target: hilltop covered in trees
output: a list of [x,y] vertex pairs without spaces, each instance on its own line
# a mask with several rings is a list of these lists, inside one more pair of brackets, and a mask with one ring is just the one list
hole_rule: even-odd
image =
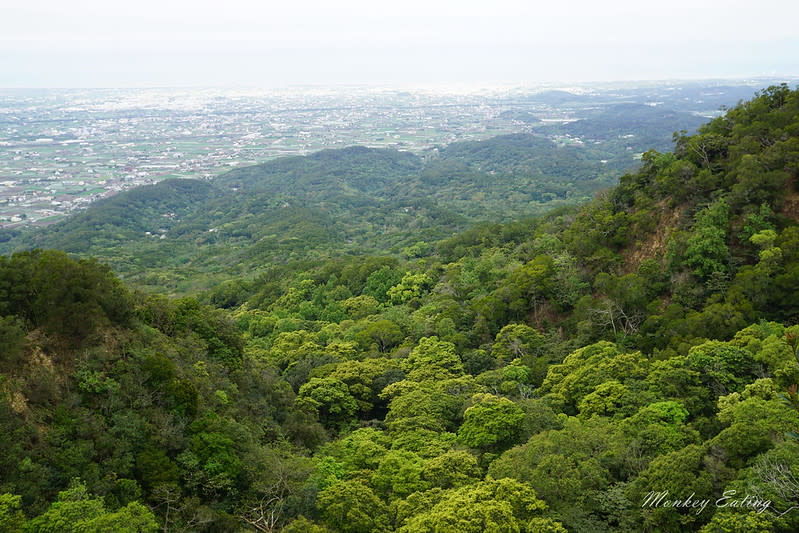
[[422,240],[432,242],[454,235],[480,221],[508,221],[588,200],[595,191],[615,183],[619,169],[600,162],[600,155],[576,146],[559,146],[543,137],[526,134],[501,136],[486,141],[455,143],[430,152],[423,158],[407,152],[359,147],[323,151],[307,156],[286,157],[255,166],[236,169],[209,182],[194,180],[167,180],[156,185],[140,187],[98,202],[85,211],[48,228],[16,235],[0,232],[0,251],[7,253],[34,248],[54,248],[99,258],[138,286],[184,294],[235,276],[251,280],[267,265],[342,255],[342,251],[360,255],[390,253],[395,255]]
[[[272,264],[250,278],[233,277],[206,294],[173,299],[130,290],[97,262],[49,251],[23,252],[0,260],[1,392],[0,526],[12,531],[223,531],[348,532],[616,531],[787,532],[799,530],[799,511],[782,513],[799,504],[798,306],[799,270],[799,93],[784,86],[767,90],[702,127],[697,135],[677,137],[673,153],[646,152],[641,169],[621,177],[619,185],[578,208],[565,207],[537,218],[478,226],[439,241],[405,244],[402,255],[346,255]],[[651,492],[711,501],[705,509],[644,505]],[[412,162],[387,156],[387,172],[415,172]],[[243,172],[214,187],[248,188],[249,174]],[[746,496],[769,506],[715,504]]]

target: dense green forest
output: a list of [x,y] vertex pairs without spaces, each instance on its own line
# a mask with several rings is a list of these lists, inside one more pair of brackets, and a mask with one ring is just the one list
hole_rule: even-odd
[[[123,250],[124,231],[151,231],[146,247],[141,236],[115,265],[177,261],[227,279],[208,291],[175,298],[132,289],[97,259],[73,258],[60,251],[24,251],[0,258],[0,531],[47,532],[156,531],[369,532],[793,532],[799,528],[799,92],[782,86],[768,89],[701,127],[696,135],[677,135],[672,152],[646,151],[640,168],[580,207],[563,206],[540,216],[472,226],[453,235],[447,219],[435,220],[444,197],[454,202],[461,178],[515,177],[551,171],[536,156],[537,138],[524,136],[445,148],[427,162],[406,154],[355,148],[236,171],[212,184],[171,183],[141,190],[140,218],[108,228],[87,212],[37,238],[71,238],[69,251]],[[424,184],[425,178],[441,185],[441,199],[428,192],[430,226],[381,211],[385,205],[409,206],[393,182]],[[297,189],[323,203],[333,194],[348,198],[359,223],[347,228],[338,202],[327,211],[291,204]],[[362,253],[337,241],[373,242],[379,216],[390,245],[380,253]],[[420,242],[414,231],[440,224],[450,233]],[[564,175],[581,176],[582,162],[564,151]],[[388,204],[360,202],[368,188],[378,190]],[[206,224],[231,208],[230,227]],[[378,168],[383,182],[370,180],[364,165]],[[280,240],[316,238],[300,249]],[[277,181],[295,171],[292,192]],[[115,231],[120,241],[100,247]],[[187,215],[198,200],[204,211]],[[99,207],[113,212],[113,199]]]
[[338,256],[343,251],[355,254],[400,254],[408,247],[414,255],[421,239],[423,250],[431,249],[431,243],[451,236],[481,221],[509,221],[543,212],[554,207],[587,201],[594,192],[617,181],[618,167],[602,164],[597,153],[574,146],[558,146],[547,138],[526,134],[503,136],[479,142],[455,143],[420,157],[407,152],[356,147],[318,152],[306,157],[288,157],[232,171],[209,182],[194,180],[171,180],[121,193],[44,230],[0,237],[0,252],[7,253],[34,248],[54,248],[97,258],[111,265],[118,274],[140,287],[175,294],[193,293],[235,276],[249,280],[262,273],[263,266]]

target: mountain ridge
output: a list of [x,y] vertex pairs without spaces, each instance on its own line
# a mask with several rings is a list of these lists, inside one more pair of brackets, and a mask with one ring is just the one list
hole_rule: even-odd
[[[441,241],[413,243],[398,257],[348,253],[274,264],[251,279],[233,275],[208,298],[222,310],[199,303],[200,292],[174,299],[130,289],[95,259],[73,259],[58,251],[26,251],[0,260],[0,525],[25,532],[183,529],[210,533],[262,526],[288,533],[547,531],[661,531],[665,533],[739,531],[795,532],[799,527],[799,494],[789,488],[799,474],[799,221],[791,215],[799,173],[799,90],[773,86],[692,134],[678,137],[673,153],[644,153],[642,166],[585,205],[559,208],[540,217],[476,226]],[[662,492],[714,502],[733,494],[757,495],[759,504],[697,509],[646,503]]]
[[[209,182],[170,180],[119,194],[53,226],[25,234],[2,245],[6,252],[34,247],[57,248],[96,256],[112,264],[125,277],[140,275],[142,267],[154,268],[160,260],[167,270],[212,264],[199,259],[198,251],[207,258],[218,254],[217,267],[231,269],[233,256],[246,263],[281,261],[305,256],[310,248],[332,251],[342,248],[394,253],[418,241],[442,239],[482,219],[506,220],[538,213],[554,205],[585,201],[595,189],[611,184],[614,174],[575,147],[560,147],[546,139],[528,134],[503,136],[484,141],[456,143],[431,153],[426,159],[407,152],[354,146],[336,150],[325,150],[306,156],[293,156],[230,171]],[[222,242],[228,249],[214,252]]]

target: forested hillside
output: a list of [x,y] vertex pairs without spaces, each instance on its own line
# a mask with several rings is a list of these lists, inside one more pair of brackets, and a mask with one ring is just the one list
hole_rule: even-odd
[[[649,149],[666,150],[670,148],[669,144],[663,140],[663,132],[673,132],[682,130],[693,131],[703,124],[704,120],[700,117],[684,112],[677,112],[657,106],[629,103],[631,104],[618,104],[598,111],[594,116],[564,125],[561,129],[568,134],[586,139],[587,142],[620,143],[637,152]],[[605,150],[612,154],[612,150],[605,146]]]
[[38,247],[55,248],[99,258],[137,286],[183,294],[202,289],[234,276],[252,278],[265,265],[336,256],[344,250],[354,253],[398,253],[422,240],[430,243],[450,236],[480,221],[506,221],[543,212],[554,207],[587,200],[597,190],[615,183],[618,170],[606,168],[594,154],[578,147],[558,146],[541,136],[511,135],[478,142],[455,143],[428,154],[425,160],[410,153],[357,147],[322,151],[306,157],[289,157],[231,171],[208,183],[194,180],[170,180],[115,195],[57,225],[20,235],[1,237],[0,250],[6,253]]
[[[230,264],[253,257],[264,262],[256,275],[234,276],[204,295],[172,299],[131,290],[94,259],[71,259],[59,251],[33,251],[0,258],[0,450],[0,531],[125,531],[444,532],[791,532],[799,530],[799,139],[799,91],[772,87],[700,128],[699,134],[678,136],[673,151],[644,153],[641,168],[581,207],[564,207],[535,218],[481,225],[434,241],[404,243],[396,226],[403,254],[354,254],[348,248],[266,263],[274,241],[263,241],[262,256],[241,253],[230,230],[219,225],[214,249],[192,240],[199,249],[222,251],[230,238]],[[365,188],[383,186],[389,203],[392,182],[448,164],[461,165],[464,175],[525,175],[539,164],[532,156],[502,163],[502,150],[488,143],[443,149],[431,164],[405,155],[350,149],[356,162],[368,159],[384,170],[385,184],[363,183],[351,168],[334,187],[337,194],[357,196]],[[255,222],[257,201],[289,202],[275,222],[290,231],[295,220],[326,229],[318,238],[336,242],[340,219],[335,207],[310,220],[271,186],[288,168],[271,177],[257,170],[237,171],[213,186],[227,191],[212,199],[239,210],[233,227],[244,232],[247,214]],[[350,164],[343,154],[327,153],[297,163],[326,173]],[[188,216],[166,230],[171,232],[190,234]],[[310,178],[295,184],[313,194],[317,184]],[[509,152],[529,139],[502,139]]]

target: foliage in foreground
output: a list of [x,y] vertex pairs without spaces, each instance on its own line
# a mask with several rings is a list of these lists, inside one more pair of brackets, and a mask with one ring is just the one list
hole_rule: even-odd
[[[799,166],[799,93],[776,86],[703,127],[697,136],[677,138],[674,154],[647,153],[641,171],[623,177],[618,187],[577,210],[564,210],[530,222],[480,227],[405,255],[409,258],[346,257],[273,271],[250,282],[225,284],[207,297],[231,309],[215,309],[192,298],[171,299],[132,292],[96,261],[71,259],[59,252],[35,251],[0,259],[0,528],[10,531],[325,531],[510,531],[785,531],[799,530],[799,504],[799,413],[796,409],[799,234],[796,185]],[[690,497],[708,504],[676,505]]]

